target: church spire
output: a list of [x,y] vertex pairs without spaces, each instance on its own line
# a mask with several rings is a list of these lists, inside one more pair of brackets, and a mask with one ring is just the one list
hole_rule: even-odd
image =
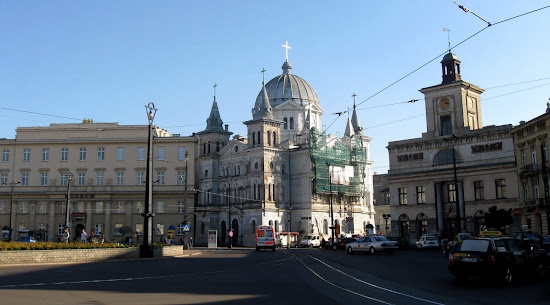
[[350,138],[355,135],[354,128],[351,120],[348,116],[348,122],[347,122],[345,131],[344,136]]
[[223,126],[222,128],[223,122],[220,116],[218,106],[216,100],[216,91],[217,84],[214,84],[214,95],[213,102],[210,114],[207,120],[206,119],[207,125],[206,130],[209,131],[223,131]]
[[354,92],[352,96],[354,100],[353,103],[353,112],[351,120],[351,123],[353,127],[354,133],[358,135],[362,135],[362,131],[363,129],[360,123],[356,110],[355,97],[357,96]]
[[[273,119],[272,107],[271,106],[265,85],[265,81],[263,79],[262,84],[262,92],[258,99],[257,98],[256,103],[252,111],[253,119],[261,119],[265,118],[269,119]],[[264,74],[266,70],[264,69],[261,71],[263,75]]]

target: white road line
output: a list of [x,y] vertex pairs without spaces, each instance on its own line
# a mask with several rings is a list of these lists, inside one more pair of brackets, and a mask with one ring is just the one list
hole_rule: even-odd
[[308,256],[328,267],[340,273],[357,281],[375,288],[389,292],[399,295],[407,297],[424,302],[433,304],[438,305],[444,305],[444,304],[421,298],[410,295],[393,290],[376,285],[372,283],[367,282],[350,275],[344,272],[329,265],[323,261],[319,259],[308,254]]

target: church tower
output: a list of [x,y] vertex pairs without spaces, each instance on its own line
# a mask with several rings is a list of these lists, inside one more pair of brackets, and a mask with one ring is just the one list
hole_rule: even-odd
[[448,136],[459,133],[463,130],[474,130],[482,128],[481,104],[480,101],[481,94],[484,90],[476,85],[463,81],[460,72],[460,61],[457,56],[449,51],[443,58],[441,62],[442,68],[442,84],[421,89],[420,91],[424,94],[425,98],[427,129],[427,134],[435,137],[440,136]]

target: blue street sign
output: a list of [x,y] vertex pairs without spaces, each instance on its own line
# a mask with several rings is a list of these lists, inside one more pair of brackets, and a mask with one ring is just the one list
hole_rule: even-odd
[[190,226],[191,225],[187,224],[183,226],[183,231],[185,232],[189,232],[190,230]]

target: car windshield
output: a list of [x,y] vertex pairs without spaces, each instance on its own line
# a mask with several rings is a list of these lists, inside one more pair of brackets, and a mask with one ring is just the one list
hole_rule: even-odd
[[424,239],[428,240],[437,240],[437,238],[432,236],[429,236]]
[[499,240],[495,240],[494,243],[496,248],[498,252],[517,251],[521,251],[522,249],[519,241],[515,239],[503,239]]
[[487,252],[488,250],[489,244],[489,240],[476,240],[470,239],[472,240],[463,240],[458,249],[459,251],[470,252]]
[[310,236],[305,236],[304,239],[308,239],[306,240],[313,238]]
[[386,237],[382,236],[376,236],[373,238],[377,241],[387,241]]

